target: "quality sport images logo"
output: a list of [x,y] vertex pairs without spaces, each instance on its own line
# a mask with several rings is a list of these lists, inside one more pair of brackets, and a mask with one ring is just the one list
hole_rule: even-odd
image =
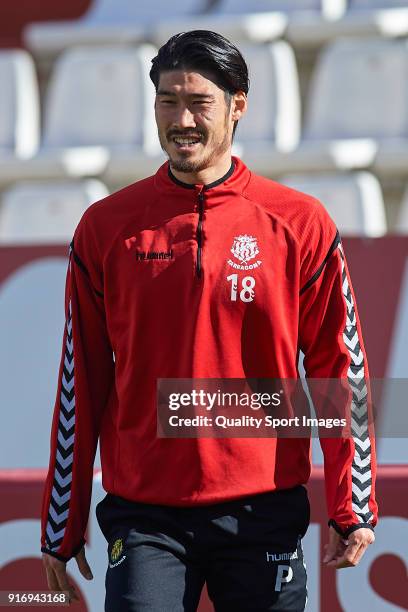
[[228,259],[227,262],[232,268],[240,270],[248,270],[257,268],[262,264],[262,260],[259,259],[251,263],[247,263],[255,259],[260,252],[258,246],[256,237],[246,234],[242,234],[234,238],[233,244],[230,250],[239,263],[237,263],[231,259]]

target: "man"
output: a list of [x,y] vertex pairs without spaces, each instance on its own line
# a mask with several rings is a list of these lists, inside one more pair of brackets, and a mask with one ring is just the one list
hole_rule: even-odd
[[[204,581],[217,611],[304,610],[306,599],[306,578],[301,542],[309,523],[309,505],[305,486],[310,474],[310,440],[306,438],[158,438],[156,432],[156,381],[160,378],[298,378],[298,353],[303,350],[306,373],[311,378],[343,378],[368,375],[366,356],[349,276],[338,231],[322,205],[311,197],[254,174],[230,151],[234,130],[246,112],[249,83],[247,67],[238,49],[222,36],[207,30],[174,35],[160,50],[149,73],[156,88],[155,112],[160,142],[169,159],[153,176],[135,183],[91,206],[82,217],[72,241],[66,289],[66,327],[52,431],[50,465],[43,498],[42,551],[50,589],[69,590],[73,600],[77,597],[66,576],[66,561],[75,556],[82,575],[92,577],[84,552],[84,535],[89,511],[95,450],[100,435],[103,485],[108,494],[97,507],[97,518],[108,544],[105,611],[196,611]],[[356,565],[371,542],[376,521],[374,439],[360,447],[357,438],[321,438],[325,464],[329,535],[324,562],[337,569]],[[364,495],[353,492],[364,472]],[[351,334],[359,341],[352,351],[345,340]]]

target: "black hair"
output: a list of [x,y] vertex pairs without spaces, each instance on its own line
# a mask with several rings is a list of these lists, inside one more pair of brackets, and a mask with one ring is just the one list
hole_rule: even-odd
[[[232,95],[241,90],[247,95],[249,87],[248,67],[241,53],[236,46],[220,34],[207,30],[194,30],[187,32],[179,33],[173,36],[159,49],[158,53],[152,60],[152,66],[150,72],[150,77],[157,92],[161,72],[180,69],[204,70],[214,75],[214,81],[225,93],[227,103],[231,102]],[[234,134],[238,121],[234,125],[233,135]]]

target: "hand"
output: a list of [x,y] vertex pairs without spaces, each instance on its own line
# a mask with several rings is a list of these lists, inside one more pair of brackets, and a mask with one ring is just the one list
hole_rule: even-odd
[[375,541],[374,533],[371,529],[365,528],[360,528],[354,531],[348,536],[347,540],[343,539],[335,530],[331,525],[329,531],[329,541],[325,548],[325,553],[323,561],[326,565],[338,569],[357,566],[368,546]]
[[[79,601],[79,597],[73,585],[68,580],[66,569],[66,563],[46,553],[43,553],[42,558],[46,572],[48,587],[50,590],[57,591],[67,591],[69,594],[69,599]],[[80,572],[86,579],[91,580],[93,577],[92,572],[85,556],[85,547],[83,547],[75,557]]]

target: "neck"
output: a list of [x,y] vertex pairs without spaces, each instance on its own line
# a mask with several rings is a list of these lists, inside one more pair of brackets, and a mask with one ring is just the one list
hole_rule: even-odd
[[201,184],[206,185],[214,182],[221,178],[229,171],[232,162],[231,157],[231,152],[229,149],[224,156],[213,165],[209,166],[202,170],[195,172],[181,172],[173,168],[170,160],[170,166],[171,172],[175,178],[182,182],[189,184]]

